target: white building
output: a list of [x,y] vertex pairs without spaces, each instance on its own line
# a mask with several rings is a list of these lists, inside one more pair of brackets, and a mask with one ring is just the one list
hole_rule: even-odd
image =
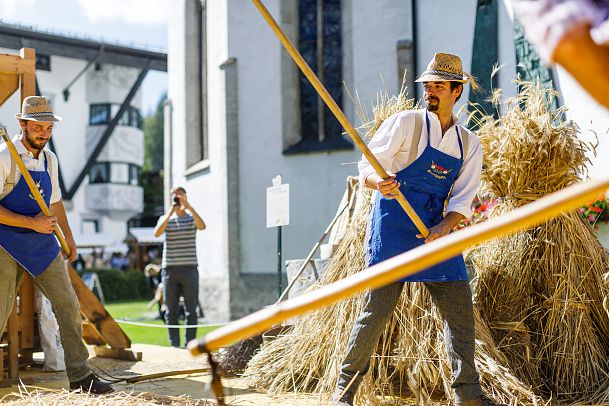
[[[168,59],[169,87],[166,114],[166,186],[185,185],[192,203],[208,223],[208,229],[199,234],[198,247],[201,281],[201,300],[209,318],[225,320],[235,318],[276,300],[276,230],[265,228],[265,190],[278,173],[291,190],[291,224],[284,229],[284,258],[303,258],[335,213],[347,176],[355,174],[360,153],[349,147],[326,114],[319,114],[315,96],[302,83],[295,65],[250,0],[179,0],[170,18]],[[264,0],[265,5],[316,71],[322,74],[328,88],[354,125],[360,124],[353,105],[341,88],[343,81],[358,94],[363,104],[369,106],[383,87],[391,94],[397,93],[404,70],[420,73],[436,51],[461,55],[465,69],[482,79],[482,85],[489,89],[491,68],[495,62],[505,65],[496,78],[495,86],[503,88],[507,96],[515,94],[516,63],[535,67],[534,73],[548,74],[536,65],[535,56],[515,31],[509,4],[497,0],[475,1],[355,0]],[[552,72],[555,85],[563,94],[565,103],[573,108],[568,115],[584,129],[593,127],[600,135],[608,126],[609,116],[560,70]],[[594,162],[591,176],[608,171],[608,163],[600,158]],[[605,138],[600,145],[599,156],[606,156],[609,144]],[[421,89],[410,87],[412,96],[422,95]]]
[[[144,158],[143,135],[140,112],[141,99],[140,86],[149,69],[166,70],[166,55],[159,52],[133,48],[72,37],[67,37],[16,26],[1,24],[0,29],[0,52],[17,54],[22,46],[36,49],[37,63],[37,91],[51,100],[55,112],[64,118],[55,126],[52,141],[49,146],[59,157],[61,189],[69,220],[79,247],[102,245],[110,249],[125,249],[123,241],[127,235],[127,220],[143,211],[143,191],[139,183],[139,174]],[[18,91],[0,108],[0,121],[6,125],[11,135],[19,132],[19,124],[13,115],[21,110]],[[125,110],[120,118],[115,118],[120,109]]]

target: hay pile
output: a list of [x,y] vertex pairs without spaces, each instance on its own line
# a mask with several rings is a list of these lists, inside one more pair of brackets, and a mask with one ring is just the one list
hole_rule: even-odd
[[[545,398],[571,405],[578,401],[605,404],[609,402],[607,390],[609,367],[609,319],[601,303],[607,292],[601,277],[609,268],[609,257],[598,241],[593,230],[575,211],[557,217],[543,225],[483,244],[475,250],[473,256],[478,275],[476,304],[483,319],[489,323],[492,335],[516,376]],[[574,123],[563,121],[563,110],[552,112],[545,107],[557,96],[553,92],[527,82],[520,97],[509,99],[503,103],[503,115],[496,121],[487,117],[477,132],[485,153],[484,192],[499,201],[490,217],[499,215],[578,181],[585,173],[586,154],[594,148],[577,139],[578,129]]]
[[145,392],[137,393],[117,392],[101,396],[84,393],[65,390],[56,390],[32,387],[19,386],[19,393],[8,394],[0,399],[0,403],[13,406],[43,406],[50,405],[91,406],[143,406],[156,405],[179,406],[208,406],[217,405],[217,403],[203,400],[196,400],[185,397],[164,396]]
[[[407,284],[393,315],[388,323],[371,362],[371,368],[358,391],[357,404],[374,405],[389,402],[404,404],[406,395],[420,405],[431,405],[433,400],[444,395],[450,398],[450,369],[447,363],[443,340],[442,320],[429,295],[421,283]],[[275,394],[286,392],[317,392],[323,399],[333,391],[351,329],[364,304],[363,293],[352,298],[309,314],[297,320],[291,332],[263,346],[250,362],[244,374],[251,384]],[[487,326],[477,315],[477,364],[485,389],[496,398],[504,401],[543,404],[536,396],[507,369],[508,362],[503,354],[499,352]],[[371,192],[360,188],[355,210],[345,234],[335,254],[318,284],[325,285],[360,271],[365,268],[364,239],[369,216]],[[389,98],[386,94],[379,96],[378,105],[373,108],[374,118],[363,129],[369,138],[386,118],[395,112],[414,108],[413,100],[407,100],[403,90],[398,96]]]

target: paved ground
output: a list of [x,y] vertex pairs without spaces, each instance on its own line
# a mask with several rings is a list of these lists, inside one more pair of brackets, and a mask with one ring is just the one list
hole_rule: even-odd
[[[98,370],[100,375],[105,374],[118,377],[131,376],[176,370],[187,370],[203,368],[207,366],[203,357],[193,358],[187,350],[140,344],[134,344],[133,350],[143,352],[143,360],[139,362],[130,362],[92,356],[90,362],[93,368]],[[167,396],[184,396],[199,400],[215,400],[209,388],[210,374],[200,373],[159,379],[133,384],[113,384],[116,390],[131,393],[147,392]],[[271,405],[285,405],[320,406],[327,404],[316,397],[290,394],[280,397],[272,397],[247,387],[242,379],[223,379],[228,405],[254,405],[258,406]],[[34,379],[32,386],[41,388],[54,389],[67,388],[68,382],[65,373],[51,372],[44,372],[36,368],[22,371],[21,377]],[[19,387],[0,388],[0,399],[11,393],[19,394]]]

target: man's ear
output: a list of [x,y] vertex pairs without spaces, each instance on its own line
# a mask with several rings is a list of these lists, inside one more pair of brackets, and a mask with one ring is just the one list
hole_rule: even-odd
[[453,90],[458,91],[458,94],[456,94],[456,97],[458,97],[462,95],[464,88],[463,84],[459,84],[461,85],[459,86]]

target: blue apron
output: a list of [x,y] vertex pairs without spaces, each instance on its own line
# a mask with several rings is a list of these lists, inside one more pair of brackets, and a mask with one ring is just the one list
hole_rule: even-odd
[[[32,275],[37,276],[43,273],[57,256],[59,252],[59,247],[56,239],[53,234],[43,234],[26,228],[16,227],[0,224],[0,246]],[[0,201],[0,205],[13,212],[27,216],[34,217],[41,212],[39,205],[31,194],[28,185],[22,175],[19,181],[11,192]],[[47,156],[45,153],[45,171],[28,171],[41,193],[45,202],[49,207],[52,190],[52,182],[47,170]]]
[[[396,174],[396,179],[400,184],[401,191],[425,225],[429,228],[440,223],[444,217],[444,206],[456,177],[463,164],[463,148],[459,127],[456,126],[461,157],[458,159],[430,146],[430,122],[426,110],[425,115],[427,135],[427,145],[422,154],[411,164]],[[416,237],[419,231],[396,200],[384,198],[379,191],[373,202],[372,216],[369,226],[368,251],[368,267],[424,244],[424,240]],[[462,254],[400,280],[404,282],[433,282],[467,280],[467,274]]]

